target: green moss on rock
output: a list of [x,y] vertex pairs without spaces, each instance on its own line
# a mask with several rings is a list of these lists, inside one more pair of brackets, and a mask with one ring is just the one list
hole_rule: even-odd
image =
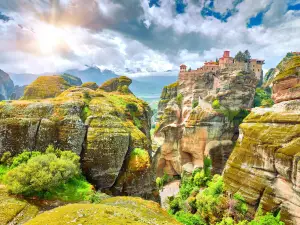
[[39,215],[27,223],[25,225],[46,224],[64,224],[73,223],[85,225],[86,224],[92,225],[104,224],[119,225],[130,224],[134,225],[149,224],[165,225],[172,224],[180,224],[172,218],[163,210],[162,210],[158,204],[150,201],[146,201],[139,198],[125,197],[116,197],[104,200],[99,204],[73,204],[57,208]]
[[26,100],[33,99],[39,99],[52,98],[59,95],[61,93],[65,90],[72,86],[66,82],[61,76],[42,76],[40,77],[39,77],[32,83],[25,88],[24,94],[25,95],[21,98]]

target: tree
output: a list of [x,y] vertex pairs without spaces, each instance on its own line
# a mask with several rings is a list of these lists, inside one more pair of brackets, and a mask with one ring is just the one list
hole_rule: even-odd
[[249,51],[247,49],[244,53],[244,57],[246,62],[249,62],[247,61],[251,60],[251,55]]
[[132,113],[136,113],[138,110],[138,108],[136,104],[134,103],[129,103],[126,105],[126,109],[132,114]]
[[240,50],[236,55],[235,57],[235,61],[242,62],[244,62],[245,61],[245,57],[244,52],[243,54]]

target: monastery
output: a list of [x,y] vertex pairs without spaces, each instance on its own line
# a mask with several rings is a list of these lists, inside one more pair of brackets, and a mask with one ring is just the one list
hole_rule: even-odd
[[230,51],[224,51],[223,57],[219,58],[219,62],[215,62],[211,61],[209,62],[205,62],[203,66],[194,70],[190,70],[192,69],[187,70],[187,66],[183,64],[180,67],[179,79],[183,79],[187,76],[200,76],[204,73],[211,72],[215,73],[223,69],[241,70],[246,71],[248,72],[252,70],[255,74],[255,75],[260,81],[262,78],[262,65],[264,64],[264,60],[252,59],[248,61],[250,62],[241,62],[234,60],[234,58],[230,56]]

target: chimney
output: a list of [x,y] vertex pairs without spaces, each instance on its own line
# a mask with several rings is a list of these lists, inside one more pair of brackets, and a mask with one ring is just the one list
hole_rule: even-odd
[[230,51],[224,51],[224,53],[223,57],[225,58],[229,58],[230,56]]

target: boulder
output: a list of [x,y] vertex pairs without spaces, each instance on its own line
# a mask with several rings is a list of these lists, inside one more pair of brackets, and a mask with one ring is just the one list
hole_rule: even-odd
[[25,88],[24,94],[22,99],[26,100],[35,99],[43,99],[56,97],[64,91],[71,87],[71,85],[60,76],[40,76],[32,83]]
[[117,225],[132,224],[132,225],[149,224],[166,225],[168,224],[181,225],[156,203],[151,201],[146,201],[139,198],[127,197],[113,197],[101,201],[101,204],[71,204],[56,208],[50,211],[42,213],[35,218],[26,223],[26,225],[54,224],[53,221],[58,221],[62,224],[67,224],[76,222],[76,224],[113,224]]
[[98,89],[98,85],[94,82],[86,82],[82,84],[82,87],[89,88],[93,90],[94,90]]
[[132,81],[131,79],[125,76],[119,76],[121,77],[111,79],[103,83],[99,88],[107,92],[114,92],[116,91],[127,94],[127,93],[131,93],[131,92],[128,88]]
[[[87,178],[99,189],[121,195],[129,195],[144,196],[157,200],[152,193],[156,191],[155,176],[152,165],[150,129],[151,125],[151,110],[147,103],[130,94],[124,94],[119,92],[109,93],[99,89],[95,91],[89,88],[81,87],[72,87],[53,98],[34,100],[23,100],[4,102],[0,102],[0,156],[6,151],[10,151],[14,156],[26,149],[44,151],[47,146],[51,144],[64,150],[71,150],[81,156],[82,170]],[[128,157],[135,148],[144,149],[149,155],[149,166],[141,167],[136,170],[132,169],[131,163],[128,164]],[[136,105],[137,111],[133,114],[125,107],[130,103]],[[129,176],[131,179],[122,179]]]

